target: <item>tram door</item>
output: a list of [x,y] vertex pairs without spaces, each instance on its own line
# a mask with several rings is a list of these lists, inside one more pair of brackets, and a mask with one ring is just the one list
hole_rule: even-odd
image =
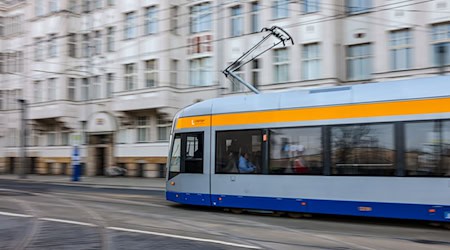
[[208,141],[204,139],[209,137],[203,132],[176,133],[175,135],[172,148],[171,161],[169,168],[169,183],[173,183],[173,185],[168,184],[167,189],[170,193],[170,191],[183,194],[183,203],[199,205],[210,205],[210,164],[209,160],[210,153],[208,149],[210,148]]

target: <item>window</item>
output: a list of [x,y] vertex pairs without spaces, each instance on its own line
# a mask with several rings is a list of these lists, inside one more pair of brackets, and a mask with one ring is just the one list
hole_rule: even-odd
[[76,99],[76,79],[74,78],[69,78],[68,85],[67,99],[70,101],[75,101]]
[[0,17],[0,37],[4,36],[5,34],[5,22],[6,18],[2,17]]
[[108,7],[109,6],[113,6],[115,4],[115,0],[107,0]]
[[231,8],[231,34],[230,34],[232,37],[239,36],[243,34],[243,22],[242,7],[239,5]]
[[335,126],[331,128],[331,140],[332,162],[331,173],[334,175],[359,175],[382,176],[391,176],[395,175],[395,161],[394,138],[394,128],[393,124],[362,124],[358,125],[351,125]]
[[155,87],[158,80],[158,61],[155,59],[151,60],[149,60],[145,61],[145,85],[147,88],[150,87]]
[[0,110],[4,110],[4,103],[3,105],[4,99],[3,92],[4,91],[0,90]]
[[48,57],[52,58],[57,56],[57,49],[56,38],[56,34],[52,34],[49,36],[48,45]]
[[260,6],[259,2],[252,2],[251,5],[251,32],[259,32],[261,29],[262,28],[260,22]]
[[95,0],[95,8],[97,9],[101,9],[102,7],[102,0]]
[[145,22],[144,29],[145,27],[145,32],[144,32],[146,35],[153,34],[157,33],[158,17],[158,11],[156,6],[152,6],[145,9]]
[[87,13],[88,12],[91,10],[91,1],[94,1],[92,0],[82,0],[82,8],[83,12]]
[[117,143],[119,144],[123,144],[127,143],[127,129],[125,128],[120,128],[117,133]]
[[37,17],[45,15],[44,14],[44,5],[43,0],[35,0],[35,14]]
[[137,119],[137,142],[149,142],[150,140],[150,121],[148,117],[146,116],[138,116]]
[[323,174],[322,143],[322,129],[319,127],[311,127],[309,128],[296,128],[274,129],[270,129],[269,162],[269,173],[278,174],[314,174],[319,175]]
[[[231,90],[233,92],[242,92],[246,90],[246,87],[239,81],[234,78],[230,78],[232,83]],[[244,70],[243,66],[235,70],[234,74],[243,80],[245,79]]]
[[[246,130],[244,131],[229,131],[217,132],[216,137],[216,173],[261,173],[262,161],[262,130]],[[244,165],[245,162],[251,162],[251,166]],[[254,166],[252,172],[251,170],[252,166]]]
[[289,0],[276,0],[274,1],[273,2],[272,10],[273,12],[273,17],[274,19],[285,18],[289,16]]
[[172,6],[170,9],[170,29],[171,33],[177,35],[178,33],[178,11],[178,6]]
[[320,4],[320,0],[303,0],[303,9],[304,13],[311,13],[318,12],[319,10]]
[[35,38],[35,48],[34,53],[36,62],[37,61],[41,61],[43,58],[43,39],[41,38]]
[[56,144],[56,136],[57,136],[55,131],[50,131],[48,132],[47,133],[47,145],[50,146],[55,146]]
[[107,51],[110,52],[114,51],[114,44],[115,40],[114,35],[115,37],[114,27],[108,27],[107,30]]
[[357,14],[367,12],[370,10],[371,6],[371,0],[347,0],[347,12],[350,14]]
[[58,5],[58,1],[60,0],[50,0],[49,5],[49,11],[53,13],[59,11]]
[[347,47],[347,76],[348,80],[365,80],[370,79],[371,73],[371,48],[370,44],[360,44],[356,45],[352,45]]
[[68,37],[68,46],[69,56],[75,58],[76,58],[76,34],[72,33],[70,33]]
[[165,119],[161,116],[158,116],[158,122],[157,126],[158,132],[158,140],[161,141],[168,141],[169,139],[171,124],[171,122]]
[[193,86],[204,86],[211,85],[212,83],[212,77],[213,73],[211,69],[212,65],[212,59],[209,57],[203,57],[205,58],[201,58],[190,60],[190,85]]
[[61,132],[61,145],[65,146],[69,145],[69,138],[70,132],[66,131],[62,131],[64,132]]
[[413,122],[405,123],[404,127],[405,131],[405,155],[406,169],[405,174],[408,176],[444,176],[450,174],[450,142],[450,121],[428,121],[426,122]]
[[210,31],[212,27],[212,11],[211,4],[209,3],[203,3],[201,4],[195,5],[191,7],[190,8],[190,32],[192,33],[196,33],[201,32]]
[[127,64],[123,67],[125,67],[125,90],[131,90],[135,89],[136,79],[136,64],[132,63],[131,64]]
[[109,98],[113,97],[113,89],[114,79],[114,75],[113,73],[109,73],[107,74],[106,89],[106,97]]
[[274,66],[274,82],[277,83],[285,82],[289,81],[289,61],[287,49],[283,48],[281,49],[275,49],[274,52],[274,60],[273,58]]
[[69,11],[74,13],[78,13],[78,5],[77,0],[71,0],[69,1],[69,5],[68,9]]
[[18,51],[17,53],[16,51],[17,67],[17,71],[19,72],[23,72],[24,70],[24,53],[22,51]]
[[136,37],[136,14],[135,12],[125,13],[125,24],[124,35],[125,39],[131,39]]
[[390,34],[390,52],[391,70],[398,70],[407,69],[411,68],[412,57],[411,55],[412,51],[411,44],[411,31],[408,29],[393,31]]
[[302,77],[305,81],[306,80],[316,79],[320,77],[320,48],[319,44],[315,43],[312,44],[307,44],[303,45],[302,62]]
[[251,63],[252,67],[251,71],[252,77],[251,84],[256,87],[260,85],[260,81],[261,67],[261,59],[254,59]]
[[437,66],[442,65],[450,65],[450,23],[444,23],[442,24],[436,24],[432,26],[432,43],[433,65]]
[[90,48],[89,41],[89,34],[83,34],[83,39],[82,44],[83,42],[82,46],[83,50],[82,56],[85,57],[89,57],[90,55],[90,50],[89,46]]
[[56,78],[49,78],[47,84],[48,84],[47,89],[47,97],[48,101],[51,101],[56,100]]
[[0,73],[2,74],[7,72],[6,66],[9,64],[6,62],[6,53],[0,53]]
[[82,93],[81,98],[84,101],[88,100],[89,96],[89,79],[87,78],[83,78],[82,80],[82,84],[81,89],[82,87],[81,95]]
[[172,86],[176,87],[178,84],[178,60],[172,59],[171,62],[170,82]]
[[43,101],[42,94],[42,82],[40,81],[34,81],[33,88],[34,95],[33,93],[34,101],[36,103],[41,102]]
[[91,89],[90,94],[91,94],[90,98],[91,100],[101,98],[100,93],[101,95],[101,89],[100,91],[101,85],[101,81],[100,76],[94,76],[93,78],[92,76]]
[[203,173],[203,162],[204,152],[203,133],[187,133],[185,134],[176,134],[174,138],[174,142],[171,151],[170,155],[169,172],[169,179],[181,173]]
[[95,31],[94,46],[93,45],[94,51],[94,53],[98,55],[101,54],[102,51],[101,46],[102,40],[101,35],[101,31]]

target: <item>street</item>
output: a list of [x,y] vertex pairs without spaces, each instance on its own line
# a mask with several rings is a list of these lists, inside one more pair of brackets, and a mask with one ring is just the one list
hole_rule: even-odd
[[250,212],[242,214],[234,214],[223,210],[179,205],[166,201],[163,190],[141,190],[137,189],[79,186],[68,186],[55,184],[23,182],[15,180],[0,180],[0,249],[450,249],[450,231],[445,229],[422,222],[400,221],[315,215],[311,218],[296,219],[265,213]]

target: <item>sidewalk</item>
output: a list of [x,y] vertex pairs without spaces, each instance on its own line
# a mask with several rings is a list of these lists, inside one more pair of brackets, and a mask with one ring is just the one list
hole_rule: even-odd
[[63,185],[82,186],[104,187],[108,187],[130,189],[157,190],[164,190],[165,186],[165,178],[147,178],[125,177],[95,177],[97,176],[89,177],[81,177],[79,181],[76,182],[72,181],[70,176],[56,175],[27,175],[27,179],[20,179],[18,175],[6,174],[0,174],[0,180],[16,180],[26,182],[35,182],[55,184]]

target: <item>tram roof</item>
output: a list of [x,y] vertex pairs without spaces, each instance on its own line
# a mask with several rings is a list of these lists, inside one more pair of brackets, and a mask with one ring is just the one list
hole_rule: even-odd
[[358,103],[366,103],[396,100],[418,99],[445,96],[450,96],[450,76],[435,76],[401,80],[396,80],[354,85],[344,86],[324,87],[311,89],[289,90],[281,92],[273,92],[216,98],[197,103],[187,107],[180,113],[181,117],[217,114],[272,110],[286,109],[317,106],[327,106]]

